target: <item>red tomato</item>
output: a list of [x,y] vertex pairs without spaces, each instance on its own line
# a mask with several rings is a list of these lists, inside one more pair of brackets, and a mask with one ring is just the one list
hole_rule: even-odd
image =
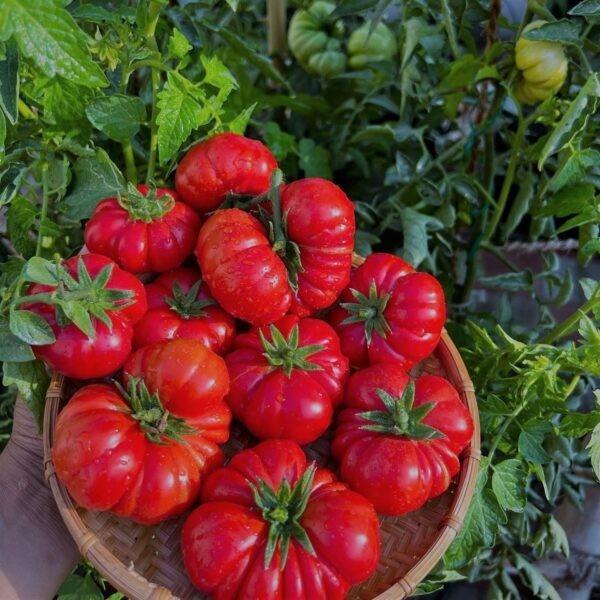
[[359,368],[378,362],[390,360],[399,362],[408,368],[430,355],[437,346],[446,317],[444,294],[440,283],[431,275],[415,271],[410,265],[398,257],[390,254],[377,253],[369,256],[361,266],[352,271],[350,283],[341,295],[340,304],[333,309],[328,318],[340,337],[342,350],[350,359],[351,366]]
[[281,199],[272,204],[272,234],[270,240],[260,221],[235,208],[218,211],[209,218],[201,229],[196,249],[196,256],[212,294],[228,312],[255,325],[268,324],[280,318],[289,311],[300,316],[308,316],[331,305],[349,281],[355,230],[353,205],[340,188],[326,180],[314,178],[297,181],[281,188]]
[[196,249],[196,253],[204,278],[213,296],[221,306],[231,314],[254,324],[268,324],[285,315],[291,304],[291,293],[287,280],[287,273],[284,264],[272,249],[263,227],[256,218],[238,209],[229,209],[216,211],[201,228]]
[[230,350],[235,334],[235,320],[218,306],[212,297],[206,285],[202,283],[200,273],[193,269],[181,267],[175,270],[161,275],[151,283],[145,286],[149,309],[135,327],[133,340],[135,348],[169,339],[182,338],[195,339],[208,348],[221,355]]
[[452,478],[460,469],[458,454],[467,446],[473,436],[473,423],[469,412],[450,383],[438,376],[424,375],[409,385],[409,377],[399,364],[390,362],[373,365],[352,375],[347,386],[343,404],[346,408],[340,412],[332,443],[332,453],[340,462],[340,477],[352,488],[372,501],[378,513],[398,515],[420,508],[428,499],[439,495],[447,489]]
[[[196,500],[204,475],[222,463],[224,457],[218,445],[228,440],[231,413],[222,399],[228,388],[227,370],[222,359],[193,340],[176,340],[144,348],[133,354],[125,367],[130,393],[128,398],[110,385],[89,385],[77,391],[60,414],[56,425],[53,456],[57,474],[77,503],[90,510],[108,510],[143,524],[152,524],[177,515],[187,509]],[[142,379],[131,380],[132,375]]]
[[334,409],[342,399],[344,386],[349,372],[348,360],[341,352],[338,338],[333,329],[323,321],[309,318],[301,319],[293,315],[287,315],[269,327],[256,328],[236,338],[234,351],[225,358],[231,380],[231,389],[226,399],[235,416],[258,438],[287,438],[303,444],[313,441],[323,434],[331,422]]
[[121,199],[111,198],[100,201],[85,228],[85,242],[90,251],[110,257],[124,269],[132,273],[163,272],[176,268],[192,253],[200,225],[200,219],[193,209],[178,200],[175,191],[159,188],[149,196],[149,187],[141,185],[137,187],[139,194],[135,194],[133,190],[123,195]]
[[247,195],[257,195],[268,191],[273,170],[277,168],[277,163],[273,155],[261,142],[233,133],[220,133],[198,144],[189,150],[180,163],[176,172],[176,188],[182,199],[201,213],[209,212],[218,208],[228,194]]
[[[57,293],[57,298],[67,301],[77,298],[76,304],[90,317],[93,336],[88,335],[63,315],[57,317],[58,305],[38,302],[22,306],[41,316],[48,322],[56,338],[52,344],[32,346],[35,355],[55,370],[71,378],[84,379],[101,377],[111,374],[121,367],[131,352],[133,332],[132,326],[142,317],[147,307],[144,287],[136,277],[122,270],[108,258],[94,253],[68,259],[63,266],[74,282],[64,278],[63,291]],[[81,280],[77,271],[80,261],[94,283],[86,286],[89,296],[82,298]],[[55,292],[56,287],[34,283],[27,291],[28,296]],[[120,290],[131,293],[130,299],[112,300],[109,296],[111,290]],[[110,327],[89,310],[92,305],[107,316],[111,323]],[[98,283],[106,273],[106,268],[111,270],[105,286],[97,289]]]
[[215,471],[206,481],[201,494],[203,504],[189,516],[182,529],[182,548],[185,567],[194,585],[203,592],[222,600],[247,599],[274,600],[289,599],[302,600],[342,600],[350,586],[368,578],[375,570],[379,555],[379,529],[377,517],[371,503],[336,480],[330,471],[307,466],[305,455],[297,444],[288,440],[269,440],[234,456],[227,467]]

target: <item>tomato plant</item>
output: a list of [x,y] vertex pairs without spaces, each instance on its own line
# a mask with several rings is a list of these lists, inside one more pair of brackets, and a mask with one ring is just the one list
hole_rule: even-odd
[[320,320],[287,315],[268,327],[255,328],[236,337],[234,351],[227,356],[226,360],[231,380],[231,388],[226,400],[237,418],[259,439],[276,438],[291,439],[303,445],[313,441],[323,434],[331,422],[334,410],[341,400],[349,371],[348,360],[341,352],[337,335],[328,324]]
[[231,415],[222,399],[228,388],[227,372],[222,359],[193,340],[174,340],[143,348],[132,355],[124,368],[127,391],[103,384],[88,385],[77,391],[60,414],[56,425],[53,454],[56,471],[74,499],[83,507],[94,510],[108,510],[144,524],[152,524],[180,514],[196,500],[203,477],[224,461],[219,445],[228,440]]
[[370,502],[337,481],[331,472],[308,465],[305,455],[297,444],[288,440],[269,440],[235,455],[227,466],[214,472],[207,480],[202,491],[202,504],[186,520],[182,533],[182,547],[186,569],[192,581],[201,591],[221,597],[234,596],[270,599],[285,597],[308,597],[316,599],[342,599],[351,585],[369,577],[376,567],[379,555],[379,529],[376,515]]
[[152,283],[145,286],[148,305],[148,310],[134,328],[133,344],[136,348],[169,339],[180,338],[187,338],[196,340],[206,347],[221,355],[227,354],[232,344],[235,333],[235,323],[233,318],[216,304],[202,280],[199,272],[191,268],[181,267],[157,277]]

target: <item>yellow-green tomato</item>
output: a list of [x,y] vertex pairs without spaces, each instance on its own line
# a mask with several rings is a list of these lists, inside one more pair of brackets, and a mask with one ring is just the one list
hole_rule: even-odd
[[319,0],[312,4],[309,8],[296,11],[292,17],[288,31],[288,45],[292,53],[303,68],[309,72],[325,77],[330,77],[345,71],[347,58],[340,41],[333,36],[343,33],[343,25],[342,21],[332,22],[330,16],[337,6],[333,3]]
[[[516,42],[515,53],[515,60],[517,68],[521,71],[521,76],[517,82],[516,93],[517,97],[521,102],[531,104],[544,100],[552,95],[563,85],[567,74],[568,62],[562,45],[557,42],[527,40],[522,37]],[[524,33],[539,27],[545,23],[544,21],[535,21],[524,28]]]
[[371,22],[367,21],[351,34],[348,42],[349,62],[350,68],[357,69],[363,68],[370,63],[386,60],[391,60],[397,52],[397,43],[394,35],[390,28],[383,22],[379,22],[369,36]]

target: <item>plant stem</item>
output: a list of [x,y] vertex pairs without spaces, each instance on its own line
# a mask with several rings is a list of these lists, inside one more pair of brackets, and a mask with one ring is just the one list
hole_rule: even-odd
[[[150,184],[154,178],[157,154],[158,139],[157,136],[157,115],[158,111],[157,102],[157,96],[159,91],[161,79],[160,70],[152,65],[151,70],[152,102],[152,108],[150,126],[150,152],[146,177],[146,183]],[[150,2],[148,21],[145,34],[148,45],[153,51],[158,52],[158,47],[155,36],[155,32],[162,5],[158,2]]]
[[504,211],[513,182],[518,162],[519,155],[524,138],[525,132],[525,124],[520,103],[517,101],[516,105],[518,110],[518,128],[513,142],[509,165],[504,179],[499,198],[491,219],[486,229],[483,237],[483,241],[488,242],[492,239]]
[[441,5],[444,21],[445,28],[449,39],[449,44],[455,59],[459,57],[460,51],[458,44],[451,11],[447,0],[441,0]]
[[137,182],[137,172],[133,150],[131,142],[129,141],[122,142],[122,146],[123,152],[126,168],[126,172],[127,180],[135,185]]
[[600,287],[599,285],[594,294],[580,307],[555,327],[542,338],[538,342],[542,344],[552,344],[572,332],[579,322],[582,316],[588,313],[598,306],[600,306]]
[[504,435],[509,426],[526,406],[527,404],[527,400],[523,400],[519,406],[515,408],[511,414],[507,416],[500,429],[494,438],[488,454],[489,461],[491,462],[494,456],[498,446]]
[[36,243],[36,256],[40,256],[42,248],[42,230],[43,224],[47,216],[49,196],[48,191],[48,163],[44,161],[41,166],[42,170],[42,205],[40,219],[40,226]]

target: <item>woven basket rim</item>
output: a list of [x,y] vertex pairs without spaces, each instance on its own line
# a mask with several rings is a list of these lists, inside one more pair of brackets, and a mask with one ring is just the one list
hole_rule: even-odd
[[[444,328],[435,354],[439,355],[463,402],[468,408],[474,423],[474,431],[472,439],[461,455],[461,465],[455,494],[447,514],[441,523],[437,536],[427,551],[410,569],[407,573],[384,592],[376,596],[373,600],[401,600],[413,593],[417,586],[436,565],[460,529],[474,493],[480,458],[480,426],[478,409],[474,388],[461,355]],[[91,562],[114,587],[131,598],[149,600],[173,600],[177,598],[167,588],[154,584],[119,560],[94,532],[83,521],[65,487],[56,475],[52,457],[55,424],[66,389],[67,378],[54,372],[47,392],[43,428],[44,460],[45,476],[53,494],[59,511],[82,556]],[[364,262],[362,257],[355,256],[354,265]]]

